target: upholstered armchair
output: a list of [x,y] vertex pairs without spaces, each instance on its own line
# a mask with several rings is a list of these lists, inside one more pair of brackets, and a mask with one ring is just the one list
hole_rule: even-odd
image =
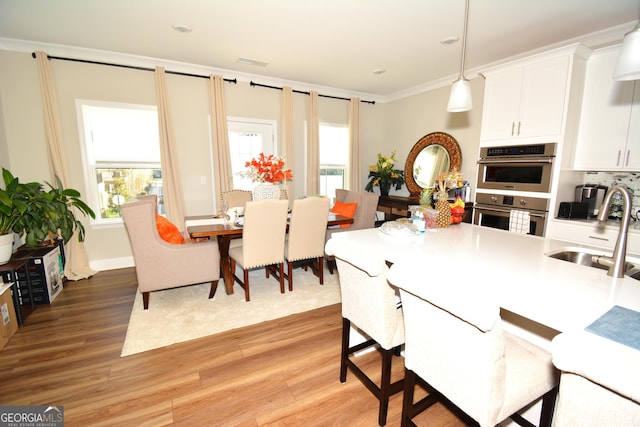
[[[343,228],[338,227],[334,228],[328,228],[325,237],[325,242],[329,241],[334,233],[355,230],[371,228],[375,228],[375,219],[379,196],[376,194],[368,192],[357,192],[341,189],[336,189],[336,201],[343,203],[358,203],[353,218],[353,222],[349,227]],[[335,264],[335,260],[333,256],[328,256],[327,263],[330,273],[333,274],[333,269]]]
[[169,243],[161,238],[156,221],[157,205],[157,196],[141,196],[131,200],[121,206],[121,212],[129,238],[135,263],[138,288],[143,296],[144,309],[148,309],[150,292],[188,285],[211,282],[209,298],[214,298],[220,276],[220,257],[217,242],[187,242],[180,244]]

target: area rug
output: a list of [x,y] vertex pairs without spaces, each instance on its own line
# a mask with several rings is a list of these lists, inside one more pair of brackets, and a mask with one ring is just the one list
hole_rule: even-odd
[[233,295],[226,295],[222,279],[214,299],[208,299],[209,284],[201,284],[150,293],[149,310],[143,310],[142,295],[138,292],[135,299],[121,357],[250,325],[333,304],[340,302],[340,290],[337,274],[331,275],[325,270],[324,285],[320,285],[317,277],[310,270],[294,269],[294,292],[280,293],[278,281],[272,277],[266,280],[264,269],[250,271],[250,302],[244,300],[244,292],[236,283]]

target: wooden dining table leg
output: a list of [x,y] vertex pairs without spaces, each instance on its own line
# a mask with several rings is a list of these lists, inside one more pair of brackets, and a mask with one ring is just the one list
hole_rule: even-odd
[[227,235],[218,235],[217,238],[219,248],[220,256],[220,266],[224,281],[227,295],[230,295],[234,293],[233,288],[234,281],[233,274],[231,270],[231,260],[229,256],[229,250],[231,237]]

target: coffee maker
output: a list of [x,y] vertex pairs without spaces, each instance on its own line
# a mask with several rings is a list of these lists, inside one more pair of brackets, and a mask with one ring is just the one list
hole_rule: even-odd
[[596,217],[601,206],[608,189],[606,186],[595,184],[582,184],[575,187],[575,201],[581,203],[587,204],[587,217],[592,219]]

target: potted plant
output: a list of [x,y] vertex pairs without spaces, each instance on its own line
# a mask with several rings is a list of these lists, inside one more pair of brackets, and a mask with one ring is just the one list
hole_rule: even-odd
[[25,184],[19,182],[18,178],[14,178],[12,174],[7,170],[3,168],[2,175],[4,184],[4,188],[0,188],[0,264],[7,263],[11,256],[14,240],[14,232],[18,232],[19,236],[23,234],[19,224],[24,217],[37,203],[37,196],[40,191],[40,184],[35,182]]
[[389,157],[384,156],[380,153],[378,153],[378,159],[376,164],[370,165],[368,178],[370,179],[365,188],[366,191],[373,192],[373,187],[379,186],[381,196],[388,196],[391,188],[392,187],[399,191],[404,183],[404,170],[393,169],[396,161],[395,156],[395,151],[393,151]]
[[23,184],[7,170],[3,168],[3,179],[5,187],[0,196],[0,232],[11,230],[20,235],[26,234],[25,241],[26,246],[35,247],[47,241],[52,245],[58,237],[67,243],[77,229],[79,241],[84,241],[85,231],[83,224],[76,218],[75,212],[76,208],[82,214],[95,218],[95,214],[91,208],[80,199],[80,194],[77,190],[63,187],[60,179],[56,176],[56,187],[47,182],[46,183],[50,190],[45,191],[42,184],[35,182]]
[[26,245],[32,247],[40,245],[44,242],[53,244],[57,238],[61,238],[65,244],[70,240],[76,230],[78,231],[78,241],[84,241],[85,229],[83,225],[76,217],[76,209],[85,216],[95,217],[93,210],[84,202],[80,198],[81,194],[76,189],[64,188],[60,179],[56,176],[56,187],[46,181],[45,184],[50,188],[46,192],[41,185],[39,193],[32,195],[37,201],[27,213],[21,217],[17,224],[18,229],[23,230],[26,235],[25,240]]

